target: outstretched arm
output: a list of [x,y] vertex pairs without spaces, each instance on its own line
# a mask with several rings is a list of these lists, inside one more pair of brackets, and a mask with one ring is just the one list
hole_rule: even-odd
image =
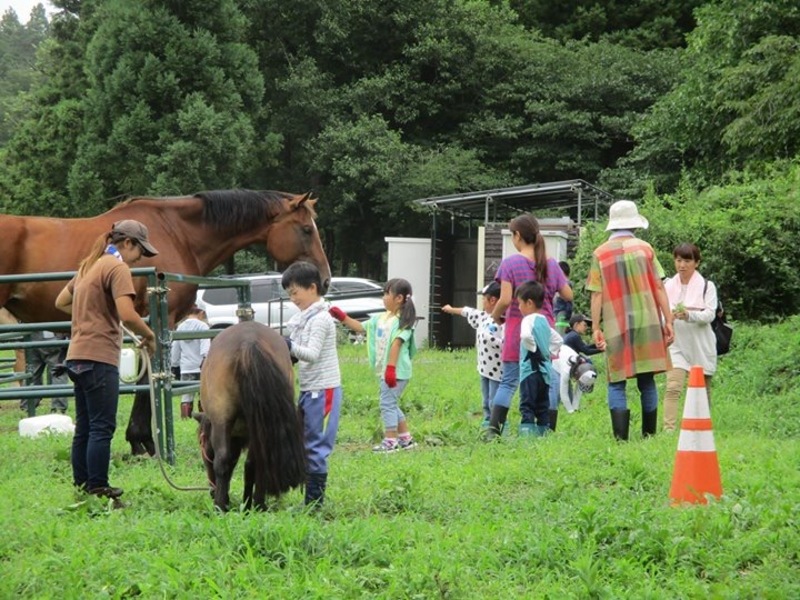
[[366,331],[362,323],[347,315],[348,314],[338,307],[332,306],[329,310],[330,315],[349,329],[357,333],[365,333]]

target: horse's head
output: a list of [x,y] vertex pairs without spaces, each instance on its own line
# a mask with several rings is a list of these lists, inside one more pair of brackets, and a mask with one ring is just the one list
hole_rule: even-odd
[[310,193],[300,196],[295,196],[286,200],[289,209],[276,217],[271,226],[267,244],[267,249],[269,253],[279,264],[282,270],[291,263],[300,260],[308,261],[316,265],[320,272],[323,288],[320,293],[326,293],[330,283],[331,273],[327,258],[324,252],[315,221],[316,214],[314,210],[316,199],[310,199]]

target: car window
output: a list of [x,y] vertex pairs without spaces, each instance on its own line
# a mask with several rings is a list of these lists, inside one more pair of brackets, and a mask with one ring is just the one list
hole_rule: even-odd
[[251,283],[252,297],[252,302],[268,302],[276,300],[280,298],[283,291],[281,287],[279,279],[269,279],[267,280],[256,280]]
[[214,305],[238,304],[238,301],[236,289],[232,288],[209,288],[204,291],[202,298],[204,302]]
[[367,283],[355,281],[352,282],[348,281],[331,282],[331,291],[338,293],[365,292],[373,292],[380,291],[380,287],[375,287]]

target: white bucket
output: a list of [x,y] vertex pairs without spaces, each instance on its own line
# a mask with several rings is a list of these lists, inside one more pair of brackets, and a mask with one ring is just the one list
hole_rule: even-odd
[[71,418],[67,415],[59,414],[50,414],[46,415],[31,417],[22,419],[19,423],[19,434],[24,437],[36,437],[41,434],[45,433],[50,434],[72,434],[74,431],[74,425]]
[[137,363],[137,353],[135,350],[128,348],[123,348],[121,351],[119,373],[120,378],[123,382],[130,383],[135,382],[138,376]]

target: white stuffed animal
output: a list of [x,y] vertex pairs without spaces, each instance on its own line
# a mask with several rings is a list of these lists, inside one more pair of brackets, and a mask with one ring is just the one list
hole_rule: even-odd
[[[569,414],[579,409],[582,394],[591,392],[597,377],[597,373],[592,363],[569,346],[565,344],[560,349],[557,358],[552,361],[553,371],[558,374],[559,396]],[[575,381],[577,385],[572,389],[571,381]],[[556,382],[551,382],[552,386]]]

